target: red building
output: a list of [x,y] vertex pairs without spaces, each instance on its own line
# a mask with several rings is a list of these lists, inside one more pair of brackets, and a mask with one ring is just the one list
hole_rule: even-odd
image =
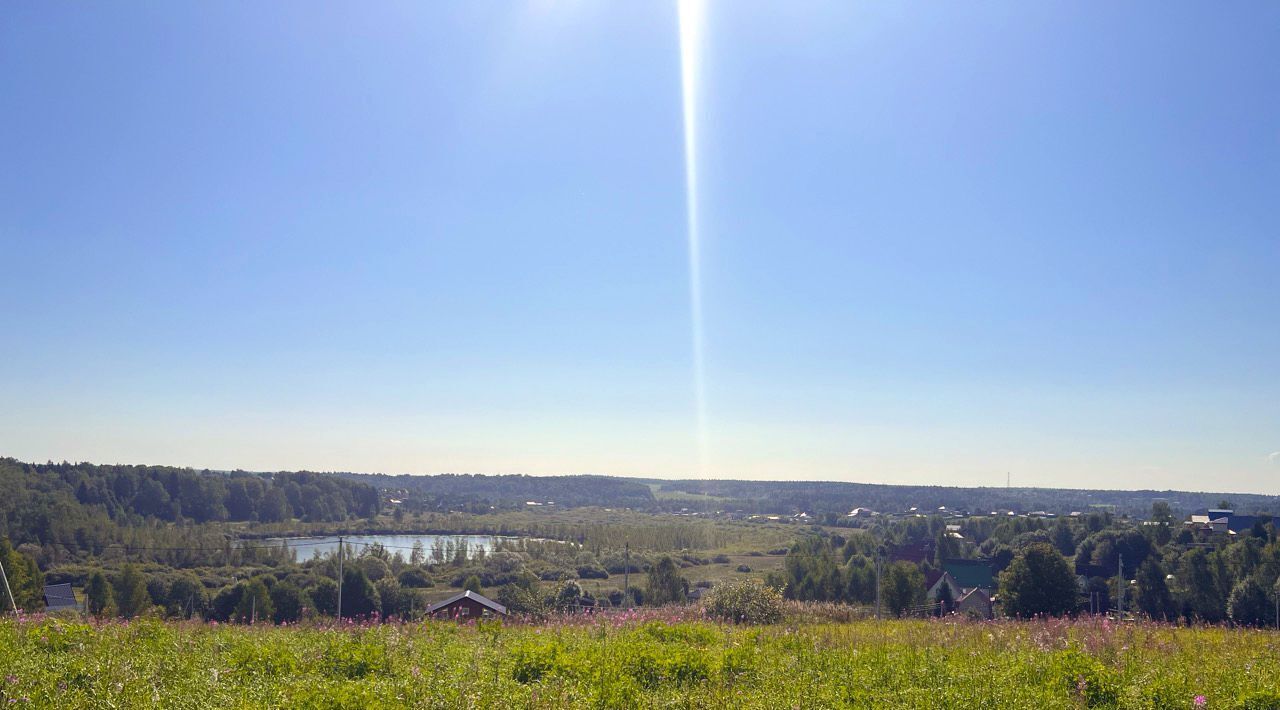
[[508,614],[506,607],[475,592],[468,590],[430,606],[427,610],[427,614],[433,617],[466,620],[504,616]]

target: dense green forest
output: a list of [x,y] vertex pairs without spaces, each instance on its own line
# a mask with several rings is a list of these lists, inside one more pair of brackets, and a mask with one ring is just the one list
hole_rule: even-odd
[[379,491],[371,485],[330,475],[305,472],[256,473],[238,472],[225,473],[157,466],[94,465],[85,463],[31,464],[0,458],[0,537],[7,537],[16,545],[24,543],[56,544],[72,550],[98,550],[107,543],[125,542],[117,532],[123,528],[142,528],[162,522],[181,526],[226,521],[286,522],[292,520],[327,522],[376,516],[380,509]]

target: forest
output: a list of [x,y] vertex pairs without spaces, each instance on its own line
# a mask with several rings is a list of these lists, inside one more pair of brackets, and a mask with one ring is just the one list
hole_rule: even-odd
[[252,473],[238,471],[225,473],[158,466],[136,466],[57,463],[35,464],[0,458],[0,488],[6,492],[0,499],[0,534],[17,544],[29,542],[58,544],[75,549],[98,549],[106,543],[120,541],[117,530],[168,521],[179,527],[218,522],[330,522],[375,517],[380,509],[380,493],[372,485],[324,474],[306,472]]
[[532,503],[565,507],[602,506],[649,509],[655,502],[650,486],[634,479],[594,475],[560,476],[444,474],[428,476],[343,473],[344,478],[369,484],[393,494],[411,511],[460,510],[470,512],[487,512],[491,507],[499,509],[521,509]]
[[[451,589],[480,589],[521,613],[540,615],[564,609],[680,601],[735,579],[755,579],[794,601],[841,604],[864,610],[880,596],[886,613],[901,616],[939,609],[924,591],[947,560],[981,560],[999,581],[1002,598],[1016,598],[1009,575],[1032,558],[1066,573],[1053,582],[1034,582],[1044,588],[1062,587],[1053,615],[1114,610],[1124,594],[1127,610],[1155,619],[1257,625],[1275,622],[1273,599],[1280,595],[1280,544],[1270,517],[1239,533],[1221,534],[1186,526],[1182,512],[1158,499],[1138,515],[1097,508],[1077,516],[962,514],[952,510],[866,518],[788,516],[777,520],[729,512],[669,512],[663,508],[683,500],[634,481],[596,477],[581,478],[577,497],[537,495],[535,477],[458,476],[425,477],[412,488],[402,478],[297,472],[221,472],[152,466],[23,463],[4,458],[0,463],[0,483],[9,494],[0,499],[0,556],[26,609],[39,608],[42,583],[69,582],[84,595],[93,614],[129,617],[148,614],[227,621],[258,614],[282,622],[336,613],[337,588],[342,586],[344,615],[414,616]],[[300,560],[297,535],[348,532],[508,535],[487,551],[450,540],[428,548],[390,549],[378,544],[349,545],[342,575],[332,555]],[[435,511],[412,505],[414,495],[466,501],[457,509]],[[797,490],[803,484],[751,483],[749,490]],[[547,490],[566,494],[568,477],[550,479]],[[640,509],[602,505],[652,500]],[[715,493],[743,494],[733,481]]]

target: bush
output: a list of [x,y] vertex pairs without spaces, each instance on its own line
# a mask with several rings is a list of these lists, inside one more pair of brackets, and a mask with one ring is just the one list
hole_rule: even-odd
[[597,565],[582,565],[577,568],[577,574],[580,579],[607,579],[610,575],[604,568]]
[[1119,697],[1119,689],[1120,685],[1115,672],[1097,660],[1078,650],[1073,649],[1056,654],[1051,660],[1051,671],[1058,680],[1059,686],[1069,695],[1074,697],[1086,707],[1114,707]]
[[401,585],[408,588],[428,588],[434,586],[434,583],[429,575],[423,570],[419,568],[410,568],[401,572],[398,578]]
[[722,584],[709,593],[704,603],[705,610],[711,617],[734,623],[755,624],[768,624],[780,622],[783,615],[783,597],[777,590],[766,586],[755,580],[741,580]]
[[513,679],[524,684],[536,682],[548,676],[571,676],[574,665],[561,646],[556,642],[535,645],[527,644],[517,647],[514,653],[515,662],[512,674]]
[[727,564],[731,561],[728,555],[722,554],[717,554],[712,558],[712,562],[718,564]]
[[1280,693],[1262,691],[1250,695],[1244,698],[1240,707],[1244,710],[1280,710]]
[[751,567],[745,564],[740,564],[736,569],[737,572],[744,573],[749,573],[753,570]]

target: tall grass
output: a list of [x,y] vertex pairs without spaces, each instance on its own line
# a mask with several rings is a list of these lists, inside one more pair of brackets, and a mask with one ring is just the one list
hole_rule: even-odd
[[486,707],[911,708],[1280,708],[1280,633],[1219,628],[1180,628],[1158,625],[1113,625],[1091,621],[973,622],[924,620],[849,623],[795,622],[762,627],[738,627],[705,622],[686,610],[566,619],[545,625],[448,623],[253,627],[150,621],[95,623],[49,617],[0,621],[0,707],[173,708],[297,707],[301,708]]

